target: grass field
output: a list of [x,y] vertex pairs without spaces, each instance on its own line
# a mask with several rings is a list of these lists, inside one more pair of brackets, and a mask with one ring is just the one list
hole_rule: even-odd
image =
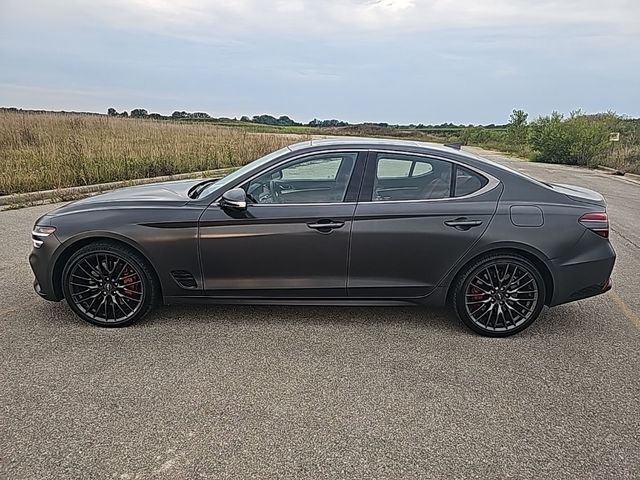
[[198,123],[184,123],[129,119],[100,116],[53,114],[31,114],[0,112],[0,194],[18,193],[197,171],[242,165],[288,144],[308,139],[307,135],[263,133],[242,128]]
[[[466,144],[513,153],[523,157],[534,157],[531,147],[526,145],[515,148],[507,143],[505,129],[476,127],[445,129],[441,128],[405,129],[368,125],[355,125],[331,128],[314,128],[301,126],[283,127],[241,122],[175,121],[111,117],[102,115],[12,112],[0,110],[0,195],[27,192],[208,170],[242,165],[291,143],[308,139],[314,134],[400,138],[443,143],[460,141]],[[640,173],[640,125],[628,122],[624,140],[596,158],[594,162],[630,172]]]

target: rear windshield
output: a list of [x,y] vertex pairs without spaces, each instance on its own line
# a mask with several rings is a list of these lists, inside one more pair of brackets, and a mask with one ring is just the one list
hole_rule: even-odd
[[523,173],[501,164],[484,157],[474,154],[470,154],[475,158],[483,162],[502,170],[525,179],[534,183],[540,186],[553,189],[553,187],[549,184]]

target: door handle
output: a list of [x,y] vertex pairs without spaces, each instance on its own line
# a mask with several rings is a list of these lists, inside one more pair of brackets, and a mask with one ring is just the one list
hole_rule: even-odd
[[476,227],[482,225],[483,222],[479,220],[470,220],[464,217],[461,217],[454,220],[446,221],[443,223],[447,226],[455,228],[459,230],[464,231],[468,230],[471,228]]
[[314,223],[308,223],[307,225],[309,228],[327,232],[335,229],[342,228],[345,224],[344,222],[340,222],[329,220],[321,220]]

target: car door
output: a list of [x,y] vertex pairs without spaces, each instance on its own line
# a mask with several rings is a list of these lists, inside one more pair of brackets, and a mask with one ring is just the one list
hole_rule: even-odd
[[448,271],[484,232],[496,210],[501,188],[496,180],[470,168],[445,159],[417,154],[400,154],[389,152],[370,152],[362,189],[353,221],[348,286],[348,296],[353,297],[421,297],[430,294]]
[[200,247],[204,286],[209,296],[306,298],[323,297],[345,297],[347,272],[349,238],[356,201],[366,159],[366,152],[350,151],[333,151],[322,153],[305,154],[265,170],[239,186],[245,190],[249,201],[246,210],[240,211],[226,209],[215,203],[206,210],[200,220]]

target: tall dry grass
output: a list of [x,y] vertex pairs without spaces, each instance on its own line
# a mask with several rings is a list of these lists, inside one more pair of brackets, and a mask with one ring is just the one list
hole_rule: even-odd
[[81,115],[0,112],[0,194],[20,193],[40,190],[199,171],[242,165],[293,142],[307,139],[300,135],[289,135],[252,133],[240,128],[224,127],[205,124],[183,124],[161,121]]
[[623,172],[632,172],[630,173],[640,174],[640,145],[626,144],[626,145],[614,146],[604,155],[597,160],[599,164],[611,167]]

